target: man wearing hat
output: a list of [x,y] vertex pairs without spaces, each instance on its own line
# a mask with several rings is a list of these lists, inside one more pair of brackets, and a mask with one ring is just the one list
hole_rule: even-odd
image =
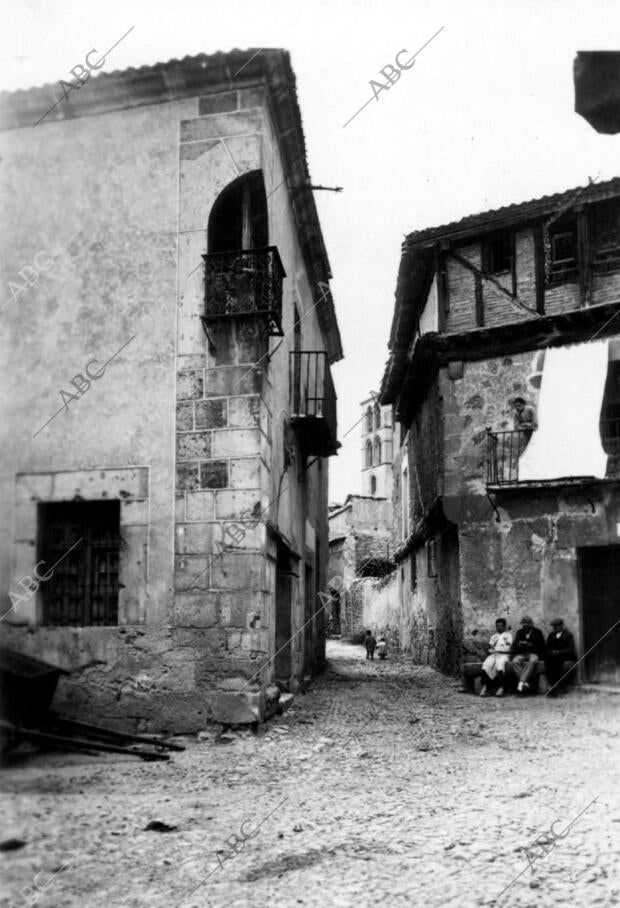
[[533,678],[537,671],[537,663],[546,656],[546,649],[544,637],[542,631],[534,626],[532,619],[526,615],[521,620],[521,627],[516,632],[511,651],[512,659],[510,664],[518,678],[517,692],[526,693],[531,687]]
[[548,692],[549,696],[556,696],[561,682],[567,683],[577,658],[573,635],[565,629],[563,619],[555,618],[551,621],[552,631],[547,637],[546,674],[551,686]]

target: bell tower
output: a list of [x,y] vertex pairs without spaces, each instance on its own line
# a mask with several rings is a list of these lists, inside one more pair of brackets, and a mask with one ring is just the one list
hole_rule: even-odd
[[361,402],[362,416],[361,424],[362,452],[362,495],[390,499],[392,495],[393,431],[393,416],[391,406],[380,406],[377,393],[371,392],[371,397]]

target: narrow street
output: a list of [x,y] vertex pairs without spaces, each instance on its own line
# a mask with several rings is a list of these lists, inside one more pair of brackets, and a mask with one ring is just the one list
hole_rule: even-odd
[[[402,657],[367,663],[361,647],[328,643],[329,670],[285,714],[268,722],[258,733],[232,732],[216,739],[214,731],[183,740],[188,749],[167,763],[142,763],[120,756],[37,755],[12,759],[2,775],[4,815],[2,839],[20,838],[27,846],[2,854],[3,905],[37,904],[43,908],[101,908],[232,906],[452,906],[610,906],[620,904],[620,803],[617,722],[620,699],[610,694],[577,692],[553,701],[548,698],[485,700],[461,693],[459,683]],[[559,836],[555,849],[529,867],[525,853],[552,825]],[[45,891],[17,894],[37,876]],[[168,831],[144,830],[154,820],[174,828]]]

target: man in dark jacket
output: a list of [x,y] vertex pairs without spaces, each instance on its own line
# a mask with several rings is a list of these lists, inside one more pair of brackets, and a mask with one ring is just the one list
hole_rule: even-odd
[[523,616],[520,629],[516,632],[511,651],[511,666],[519,680],[517,688],[518,692],[525,693],[531,688],[532,680],[537,671],[537,663],[546,656],[546,649],[544,637],[541,631],[534,626],[532,619],[528,616]]
[[548,680],[551,686],[548,692],[549,696],[556,696],[561,683],[567,683],[577,660],[576,651],[573,635],[564,628],[563,619],[556,618],[551,621],[552,631],[547,637],[546,672]]

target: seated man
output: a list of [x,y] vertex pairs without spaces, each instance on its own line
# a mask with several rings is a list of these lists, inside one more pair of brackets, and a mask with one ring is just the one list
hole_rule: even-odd
[[552,631],[547,637],[546,672],[550,687],[548,692],[549,696],[557,696],[559,687],[567,683],[572,674],[572,670],[577,659],[573,635],[564,628],[563,619],[556,618],[551,621]]
[[504,671],[509,660],[512,643],[512,634],[507,631],[507,622],[500,618],[495,621],[496,633],[491,636],[489,643],[489,654],[483,663],[481,672],[482,682],[480,697],[486,696],[489,688],[497,687],[496,696],[501,697],[504,693]]
[[518,692],[525,693],[531,688],[533,678],[537,671],[537,664],[540,659],[545,659],[546,649],[544,637],[541,631],[534,626],[532,619],[528,616],[523,616],[520,629],[516,632],[511,651],[512,659],[510,665],[519,679],[517,687]]

